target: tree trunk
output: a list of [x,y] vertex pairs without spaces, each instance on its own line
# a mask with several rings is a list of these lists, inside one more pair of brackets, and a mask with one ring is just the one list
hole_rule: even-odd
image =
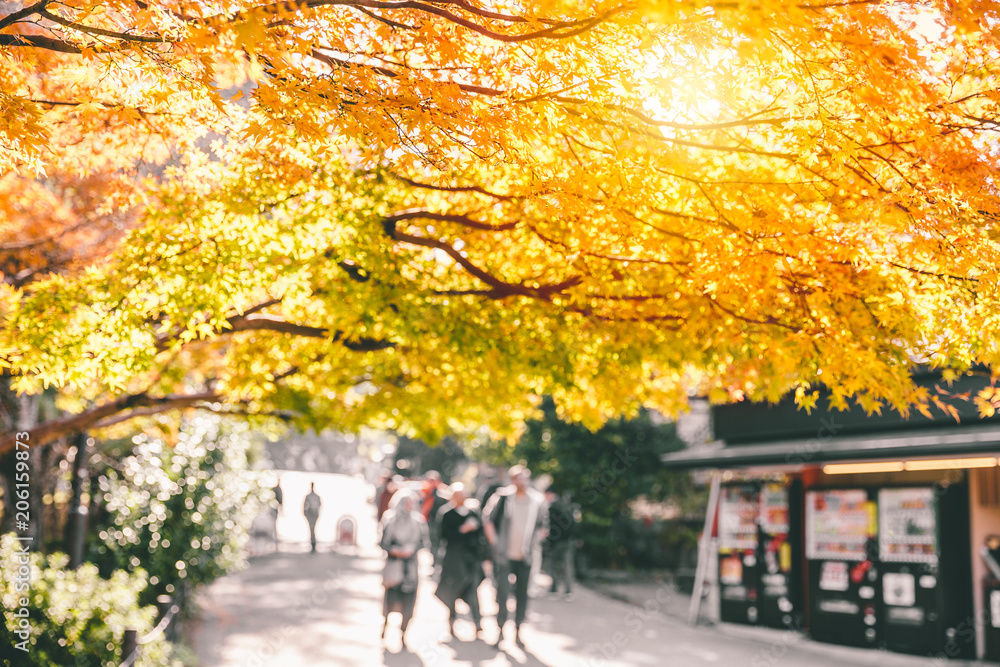
[[[44,507],[42,500],[43,457],[41,448],[34,447],[26,451],[27,458],[19,459],[17,449],[0,458],[0,486],[3,490],[4,508],[2,527],[4,532],[15,532],[20,538],[26,538],[25,543],[30,550],[42,550],[44,545],[43,512]],[[37,422],[39,403],[39,395],[13,395],[9,387],[10,378],[4,378],[3,384],[4,428],[16,433],[29,433]],[[25,470],[17,471],[19,461],[28,464]]]
[[89,511],[88,506],[83,503],[83,495],[89,487],[90,478],[88,467],[89,458],[92,441],[85,433],[79,432],[73,436],[75,455],[73,463],[72,492],[68,512],[66,536],[66,550],[70,558],[69,567],[74,570],[81,564],[83,560],[87,522]]
[[[4,534],[14,531],[14,509],[12,501],[14,497],[14,468],[15,460],[13,454],[0,456],[0,492],[2,492],[2,520],[0,520],[0,534]],[[0,379],[0,427],[0,431],[8,433],[15,432],[19,422],[19,404],[16,396],[10,388],[11,377],[5,373]]]

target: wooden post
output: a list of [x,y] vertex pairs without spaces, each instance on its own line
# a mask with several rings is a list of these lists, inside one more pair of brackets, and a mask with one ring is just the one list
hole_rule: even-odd
[[83,561],[87,521],[88,506],[82,502],[82,497],[89,480],[88,463],[90,448],[92,441],[84,432],[78,432],[74,438],[76,451],[73,465],[72,492],[69,510],[67,538],[67,550],[70,557],[69,567],[76,570]]
[[134,654],[138,651],[138,643],[137,630],[127,628],[124,632],[122,646],[122,665],[132,665],[136,662]]
[[693,591],[689,611],[689,621],[690,625],[696,625],[698,620],[701,602],[704,592],[704,587],[708,574],[708,569],[711,558],[711,548],[713,544],[712,533],[718,506],[721,486],[721,481],[719,471],[713,471],[704,527],[699,547],[699,553]]

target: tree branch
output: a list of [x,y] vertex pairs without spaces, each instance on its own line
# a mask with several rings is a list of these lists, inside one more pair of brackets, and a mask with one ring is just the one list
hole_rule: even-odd
[[[544,38],[561,39],[572,37],[587,31],[624,10],[625,6],[618,6],[591,18],[574,21],[556,21],[503,15],[476,9],[469,5],[452,3],[474,15],[523,25],[532,22],[547,24],[546,28],[532,32],[516,35],[500,33],[448,10],[417,0],[305,0],[304,2],[284,1],[260,6],[253,8],[254,13],[270,13],[274,14],[300,11],[325,6],[337,6],[389,10],[413,10],[434,15],[496,41],[514,43]],[[202,20],[208,23],[219,21],[244,20],[248,18],[248,12],[242,12],[234,16],[218,15]]]
[[103,36],[125,41],[141,42],[148,43],[166,43],[172,41],[159,37],[139,36],[92,27],[74,22],[52,13],[43,8],[38,11],[39,15],[62,26],[76,30],[85,34]]
[[[310,51],[310,57],[334,68],[349,69],[353,67],[360,68],[365,68],[383,76],[394,79],[398,78],[399,73],[389,68],[378,65],[339,58],[319,51],[319,49],[335,50],[331,47],[320,45]],[[496,97],[506,95],[505,91],[478,85],[451,81],[442,81],[430,80],[434,83],[450,83],[455,85],[464,92]],[[401,63],[391,63],[398,67],[416,72],[423,71],[417,68],[409,67]]]
[[500,299],[516,295],[545,300],[549,300],[553,294],[563,291],[581,283],[583,279],[581,276],[573,276],[559,283],[530,287],[523,284],[509,283],[499,279],[475,265],[459,251],[452,246],[439,240],[420,237],[401,233],[387,226],[387,232],[393,240],[428,248],[442,250],[471,275],[493,288],[492,298]]
[[82,54],[82,49],[72,44],[62,41],[38,35],[29,35],[19,34],[15,35],[7,34],[0,34],[0,46],[13,47],[31,47],[40,48],[63,53]]
[[777,158],[794,162],[798,160],[798,156],[794,154],[774,152],[739,146],[729,146],[706,144],[668,137],[660,133],[644,128],[635,127],[603,119],[587,117],[584,113],[563,107],[564,112],[572,116],[589,120],[606,127],[614,127],[632,135],[640,135],[656,141],[668,144],[704,150],[743,154]]
[[[136,394],[130,394],[93,407],[81,413],[46,422],[29,431],[28,445],[35,447],[50,443],[73,432],[91,429],[99,422],[113,417],[125,411],[140,408],[158,408],[153,414],[174,409],[189,407],[202,402],[213,402],[223,399],[222,395],[215,392],[203,392],[192,394],[176,394],[159,397],[153,397],[144,392]],[[0,434],[0,457],[11,451],[15,448],[15,432]]]
[[[356,339],[349,339],[343,331],[332,331],[327,328],[296,324],[263,314],[253,314],[229,319],[233,332],[244,331],[272,331],[299,336],[317,338],[328,338],[335,342],[340,342],[347,348],[353,351],[362,352],[378,351],[396,347],[396,343],[387,340],[364,337]],[[226,331],[219,334],[224,336]]]
[[[774,125],[801,118],[786,117],[755,119],[751,116],[747,118],[719,123],[693,124],[678,123],[653,119],[640,111],[627,107],[605,103],[596,105],[604,109],[630,115],[647,125],[658,127],[665,127],[685,131],[708,131],[756,125]],[[543,95],[532,99],[546,98],[563,103],[581,106],[594,106],[594,101],[558,95],[547,96]],[[766,112],[765,108],[754,116]]]
[[[340,342],[351,351],[363,352],[377,351],[396,347],[396,343],[386,340],[363,337],[356,339],[348,338],[345,332],[327,328],[294,323],[269,315],[256,312],[279,301],[273,300],[254,307],[242,315],[235,315],[227,320],[230,328],[215,333],[216,338],[243,331],[271,331],[303,337],[329,339],[335,342]],[[158,351],[166,350],[177,337],[174,333],[157,336],[156,347]]]
[[508,231],[516,228],[518,223],[514,222],[492,225],[475,220],[465,215],[444,214],[421,210],[403,212],[386,217],[383,223],[393,225],[398,222],[416,219],[425,219],[455,223],[462,226],[487,231]]
[[49,4],[50,0],[42,0],[36,4],[25,7],[18,11],[8,15],[0,20],[0,30],[19,21],[24,18],[40,12]]
[[331,334],[327,328],[292,323],[266,314],[250,314],[229,319],[232,332],[247,331],[261,331],[265,330],[291,334],[296,336],[318,338],[327,338]]
[[395,178],[414,187],[446,192],[474,192],[505,201],[511,201],[519,198],[512,195],[503,195],[492,192],[478,186],[446,186],[430,184],[416,181],[398,174],[390,174]]

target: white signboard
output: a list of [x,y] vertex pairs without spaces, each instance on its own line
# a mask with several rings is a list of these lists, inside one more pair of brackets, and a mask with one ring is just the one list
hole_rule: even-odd
[[916,587],[915,577],[911,574],[903,573],[885,573],[883,576],[883,597],[884,601],[887,605],[904,607],[910,607],[914,605],[916,601],[915,591]]
[[825,591],[848,591],[849,581],[848,564],[846,562],[834,561],[822,562],[822,567],[820,575],[819,588]]

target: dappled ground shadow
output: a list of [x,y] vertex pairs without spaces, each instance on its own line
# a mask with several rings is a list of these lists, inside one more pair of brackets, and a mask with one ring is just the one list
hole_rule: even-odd
[[452,665],[464,667],[560,667],[566,662],[543,662],[526,647],[517,647],[510,643],[502,643],[499,648],[482,639],[460,639],[452,638],[435,642],[402,653],[384,652],[384,667],[400,667],[405,666],[428,667]]
[[319,665],[342,664],[345,656],[369,652],[371,647],[377,647],[381,606],[373,593],[379,588],[378,561],[331,553],[273,553],[256,557],[250,568],[218,581],[197,598],[200,607],[199,620],[190,626],[190,636],[202,665],[283,664]]
[[395,653],[387,648],[383,650],[383,665],[386,667],[431,667],[416,653],[405,649]]
[[[448,639],[448,612],[434,594],[429,554],[422,554],[422,576],[414,619],[408,633],[408,650],[399,643],[399,617],[392,617],[386,641],[379,638],[382,624],[381,550],[375,546],[374,516],[350,478],[331,476],[326,498],[331,511],[355,513],[365,536],[357,549],[334,551],[322,543],[320,553],[308,553],[306,541],[282,542],[281,551],[262,554],[252,559],[250,568],[217,581],[195,598],[203,605],[198,620],[186,635],[197,651],[201,667],[515,667],[597,667],[689,666],[762,664],[781,654],[783,666],[837,667],[847,664],[893,667],[914,664],[893,658],[868,654],[820,647],[788,632],[764,633],[755,629],[752,637],[724,633],[722,628],[691,627],[668,612],[688,599],[666,582],[651,582],[643,589],[642,606],[629,605],[577,586],[573,602],[541,595],[531,599],[520,648],[508,637],[497,648],[486,643],[497,639],[495,596],[489,582],[479,589],[485,636],[474,640],[471,621],[463,614],[455,639]],[[290,472],[288,482],[290,488],[297,480]],[[547,585],[544,574],[535,584]]]
[[199,622],[193,626],[193,642],[202,667],[660,667],[704,667],[708,665],[778,665],[790,667],[840,667],[845,664],[885,667],[930,667],[940,662],[924,658],[822,645],[804,639],[800,634],[756,628],[693,627],[667,614],[679,594],[671,585],[651,583],[642,606],[629,605],[578,586],[573,602],[541,595],[531,599],[520,648],[507,636],[498,648],[486,643],[497,638],[495,598],[490,583],[479,589],[485,636],[474,640],[471,621],[463,614],[454,638],[448,639],[448,612],[435,596],[429,559],[424,560],[415,616],[408,632],[408,649],[399,644],[399,617],[392,617],[386,641],[379,638],[382,625],[381,551],[369,544],[357,555],[338,553],[278,552],[254,558],[251,568],[219,580],[196,598],[203,603]]
[[[542,596],[531,599],[520,648],[507,636],[497,649],[488,643],[497,637],[495,600],[489,583],[481,588],[484,636],[475,640],[470,619],[460,619],[456,638],[448,639],[447,609],[434,596],[434,583],[426,578],[430,562],[424,563],[415,616],[408,632],[408,649],[400,645],[398,617],[391,618],[386,641],[379,638],[382,622],[381,554],[371,547],[359,557],[340,553],[278,553],[257,557],[249,569],[216,582],[199,598],[204,604],[194,641],[201,667],[518,667],[635,667],[776,664],[771,658],[781,657],[781,666],[839,667],[846,664],[904,667],[928,664],[926,658],[879,655],[838,647],[819,647],[795,634],[779,631],[740,636],[719,628],[691,627],[652,608],[625,604],[580,587],[573,602]],[[669,605],[672,588],[664,587],[658,604]]]

